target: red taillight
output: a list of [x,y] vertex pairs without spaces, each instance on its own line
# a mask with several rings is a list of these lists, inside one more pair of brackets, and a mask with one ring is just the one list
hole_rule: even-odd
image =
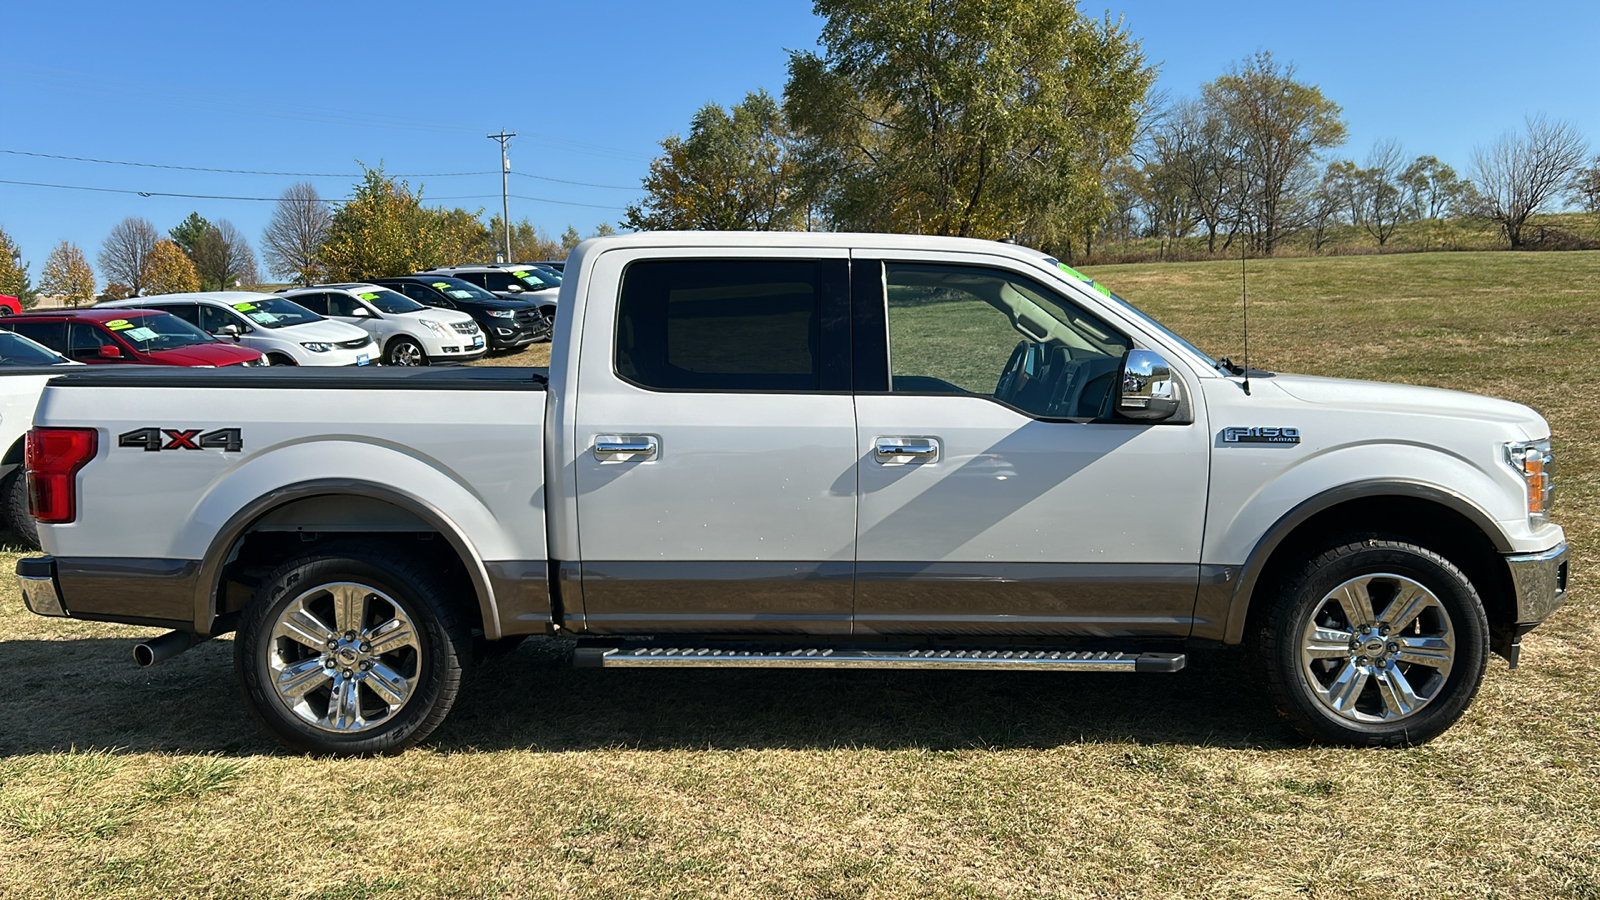
[[75,476],[97,453],[97,432],[93,429],[35,427],[27,435],[25,456],[28,480],[29,514],[40,522],[59,524],[73,522],[76,517]]

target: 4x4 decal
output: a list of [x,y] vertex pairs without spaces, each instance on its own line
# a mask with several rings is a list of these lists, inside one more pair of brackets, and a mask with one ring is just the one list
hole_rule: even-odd
[[241,452],[243,448],[241,428],[225,428],[213,430],[202,434],[200,428],[188,429],[147,427],[126,432],[118,436],[118,446],[122,448],[133,448],[153,452],[165,450],[195,450],[218,449],[228,452]]

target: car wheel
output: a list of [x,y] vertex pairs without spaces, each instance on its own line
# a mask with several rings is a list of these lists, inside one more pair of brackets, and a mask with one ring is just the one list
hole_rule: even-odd
[[13,313],[12,309],[8,306],[4,305],[0,305],[0,317],[6,317],[12,315]]
[[401,337],[393,340],[388,347],[387,359],[388,365],[399,366],[422,366],[428,364],[428,359],[421,346],[409,338]]
[[338,756],[398,753],[424,739],[443,721],[454,701],[473,652],[472,636],[463,612],[451,602],[452,592],[417,560],[376,544],[350,543],[315,551],[279,565],[257,588],[240,621],[235,647],[235,664],[246,703],[252,715],[282,744],[299,752]]
[[3,486],[0,486],[0,499],[3,499],[6,522],[18,543],[31,550],[40,550],[37,522],[29,515],[26,479],[23,467],[19,465],[7,478]]
[[1266,681],[1281,714],[1301,733],[1314,739],[1356,746],[1393,746],[1424,743],[1443,732],[1464,714],[1481,684],[1488,658],[1488,627],[1479,594],[1459,568],[1435,552],[1401,541],[1369,539],[1343,544],[1318,555],[1287,581],[1255,633]]
[[552,337],[555,312],[554,307],[546,307],[538,309],[538,322],[535,332],[535,341],[549,341]]
[[293,358],[283,354],[273,353],[266,356],[266,364],[270,366],[294,366],[299,364]]

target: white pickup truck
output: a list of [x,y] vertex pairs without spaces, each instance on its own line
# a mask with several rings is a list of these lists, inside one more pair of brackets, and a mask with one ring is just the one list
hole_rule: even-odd
[[443,720],[475,655],[534,634],[576,638],[576,664],[609,667],[856,667],[1177,672],[1192,646],[1250,643],[1283,715],[1311,738],[1362,746],[1427,741],[1457,720],[1474,697],[1493,651],[1516,663],[1520,637],[1561,605],[1567,573],[1563,530],[1549,520],[1554,470],[1546,421],[1523,405],[1456,392],[1249,371],[1214,361],[1125,302],[1034,250],[973,240],[884,235],[656,233],[588,240],[569,258],[550,369],[99,371],[55,377],[44,391],[29,444],[29,486],[45,552],[16,569],[34,613],[172,628],[134,651],[145,664],[235,629],[236,667],[254,716],[288,747],[324,754],[394,752],[421,740]]

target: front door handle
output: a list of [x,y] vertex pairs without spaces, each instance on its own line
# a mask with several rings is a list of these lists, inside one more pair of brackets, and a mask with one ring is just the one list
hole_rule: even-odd
[[921,437],[877,437],[875,441],[875,460],[881,464],[892,465],[901,465],[911,463],[929,463],[938,461],[940,453],[940,445],[937,438]]
[[597,435],[594,440],[593,453],[598,460],[638,459],[651,460],[658,456],[659,443],[654,435]]

